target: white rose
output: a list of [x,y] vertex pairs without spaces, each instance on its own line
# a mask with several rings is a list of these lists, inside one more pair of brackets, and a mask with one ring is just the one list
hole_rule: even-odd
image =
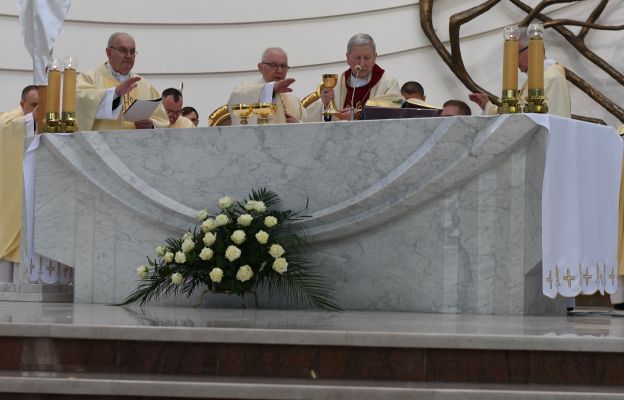
[[216,283],[220,283],[222,279],[223,275],[223,270],[220,268],[217,267],[213,268],[209,274],[211,280]]
[[254,210],[256,201],[253,200],[249,200],[244,206],[245,210],[250,211]]
[[242,226],[249,226],[253,220],[253,217],[249,214],[241,214],[237,219],[238,224],[239,224]]
[[216,240],[216,234],[210,233],[212,232],[208,232],[204,235],[203,240],[205,246],[209,247],[213,245]]
[[272,257],[277,258],[281,257],[285,252],[285,251],[281,245],[277,244],[272,244],[269,250],[269,253]]
[[232,262],[239,258],[241,254],[241,250],[237,247],[233,245],[231,245],[226,249],[225,256],[228,260]]
[[215,217],[215,225],[218,226],[223,226],[228,224],[229,222],[229,218],[224,214],[220,214]]
[[148,267],[144,265],[140,265],[136,270],[137,276],[141,279],[145,279],[148,277],[149,273]]
[[201,259],[205,261],[210,260],[213,256],[213,251],[209,248],[204,247],[200,253],[199,255],[200,259]]
[[177,272],[171,275],[171,282],[176,285],[180,285],[183,281],[184,280],[182,274],[181,274]]
[[203,232],[208,232],[212,230],[216,227],[215,220],[211,218],[207,218],[207,219],[203,221],[201,227]]
[[254,205],[254,210],[257,212],[261,213],[265,211],[266,211],[266,207],[263,201],[256,201]]
[[182,237],[182,239],[183,241],[188,239],[192,239],[193,235],[191,232],[186,232]]
[[186,257],[184,253],[180,251],[177,251],[175,255],[175,262],[179,264],[182,264],[186,262]]
[[271,228],[277,225],[278,221],[276,217],[272,216],[266,216],[264,220],[264,225],[269,228]]
[[172,262],[174,258],[174,254],[171,252],[166,252],[163,258],[166,263],[170,263]]
[[236,277],[239,281],[244,282],[250,280],[253,276],[253,272],[250,266],[248,265],[244,265],[239,268],[237,272]]
[[196,215],[196,219],[201,222],[202,221],[204,221],[208,216],[208,212],[205,210],[200,210]]
[[231,240],[236,244],[239,245],[245,241],[246,237],[245,232],[241,230],[237,230],[233,232],[231,236]]
[[156,247],[156,255],[160,257],[164,256],[166,252],[167,248],[159,245],[159,246]]
[[280,274],[282,274],[287,271],[288,264],[285,258],[276,258],[272,266],[273,270],[274,270]]
[[255,236],[259,244],[266,244],[268,240],[269,236],[270,235],[266,232],[261,230],[257,232]]
[[222,209],[226,209],[231,207],[233,202],[232,203],[232,198],[228,196],[223,196],[225,197],[220,198],[218,204],[219,202],[219,207]]
[[195,244],[192,239],[188,238],[189,239],[184,240],[181,247],[183,252],[186,253],[187,253],[192,250],[195,246]]

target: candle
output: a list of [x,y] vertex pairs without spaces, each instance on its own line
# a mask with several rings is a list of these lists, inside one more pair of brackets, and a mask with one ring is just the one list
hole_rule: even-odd
[[[46,103],[47,113],[53,113],[60,114],[60,100],[61,78],[60,67],[61,69],[60,59],[54,58],[51,63],[49,67],[48,74],[48,87],[47,92]],[[57,118],[60,118],[60,115],[57,115]]]
[[65,69],[63,75],[63,103],[62,101],[63,112],[76,112],[76,69]]
[[528,45],[528,89],[538,89],[543,90],[544,86],[544,54],[543,31],[543,26],[540,24],[531,24],[528,29],[529,42]]
[[510,90],[518,91],[518,56],[519,44],[518,40],[506,40],[504,43],[503,68],[503,91]]
[[77,60],[72,56],[64,58],[63,89],[63,100],[62,107],[64,113],[76,113],[76,76]]

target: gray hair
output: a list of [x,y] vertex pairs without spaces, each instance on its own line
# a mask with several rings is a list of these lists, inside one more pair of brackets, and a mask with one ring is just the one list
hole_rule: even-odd
[[375,43],[373,39],[370,35],[363,33],[358,33],[352,37],[348,42],[347,47],[347,53],[351,53],[353,46],[367,45],[371,46],[374,52],[376,52],[376,47]]
[[120,32],[115,32],[110,36],[108,40],[107,47],[112,47],[116,39],[122,36],[126,36],[129,37],[134,40],[134,38],[130,35],[128,33]]
[[286,52],[281,48],[279,47],[271,47],[266,49],[265,49],[261,57],[261,62],[266,62],[266,60],[268,56],[271,52],[280,52],[287,56]]

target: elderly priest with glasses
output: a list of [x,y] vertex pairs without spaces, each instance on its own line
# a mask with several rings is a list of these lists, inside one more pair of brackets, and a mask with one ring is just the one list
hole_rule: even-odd
[[[255,82],[243,83],[234,89],[227,103],[230,110],[234,104],[246,104],[262,102],[276,104],[276,110],[271,122],[276,124],[306,122],[307,114],[301,103],[299,98],[292,94],[290,86],[296,80],[285,76],[289,69],[287,55],[282,48],[273,47],[265,50],[262,55],[261,61],[257,66],[262,78]],[[239,122],[233,119],[233,125]]]
[[160,98],[160,92],[142,77],[131,72],[134,65],[137,53],[133,37],[126,33],[117,32],[110,36],[106,50],[108,61],[94,70],[80,73],[77,79],[77,117],[79,128],[84,131],[91,130],[118,130],[164,128],[169,126],[169,119],[163,107],[160,103],[150,117],[134,122],[124,121],[123,114],[135,99],[150,100]]

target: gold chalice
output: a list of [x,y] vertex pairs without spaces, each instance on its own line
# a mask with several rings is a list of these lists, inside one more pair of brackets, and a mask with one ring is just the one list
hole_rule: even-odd
[[[337,85],[338,79],[337,74],[322,74],[322,84],[324,88],[333,89]],[[325,116],[329,116],[338,114],[341,112],[337,108],[334,99],[332,99],[327,107],[324,109],[323,114]]]
[[255,103],[251,104],[251,108],[253,112],[253,114],[257,116],[257,121],[258,125],[263,124],[267,124],[269,120],[267,119],[271,116],[274,115],[277,109],[277,105],[274,103],[265,103],[261,102],[259,103]]
[[240,118],[240,124],[243,125],[247,125],[248,123],[248,117],[252,114],[252,110],[251,105],[247,104],[233,104],[231,110],[232,114]]

